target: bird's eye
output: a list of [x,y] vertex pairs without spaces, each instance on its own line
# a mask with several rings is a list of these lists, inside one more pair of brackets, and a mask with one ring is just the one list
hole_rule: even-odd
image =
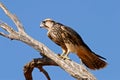
[[42,23],[45,23],[45,21],[42,21]]

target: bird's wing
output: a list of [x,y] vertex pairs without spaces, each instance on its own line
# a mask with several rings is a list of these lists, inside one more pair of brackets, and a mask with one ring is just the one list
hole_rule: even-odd
[[[87,45],[82,39],[80,35],[75,31],[71,28],[69,27],[63,27],[65,26],[61,27],[64,32],[65,33],[61,36],[66,40],[64,40],[66,43],[69,38],[69,41],[68,42],[71,42],[76,45],[81,46],[82,46],[94,54],[100,58],[105,59],[107,59],[99,55],[94,53]],[[67,39],[65,39],[66,37]]]
[[90,49],[84,42],[81,37],[76,31],[69,27],[64,26],[66,27],[63,26],[61,27],[64,33],[62,36],[64,38],[70,39],[68,40],[71,41],[73,44],[81,46],[82,45],[86,47],[90,50]]

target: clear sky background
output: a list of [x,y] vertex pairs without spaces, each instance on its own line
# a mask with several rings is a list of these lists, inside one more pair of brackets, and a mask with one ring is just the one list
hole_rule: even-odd
[[[51,18],[59,22],[71,27],[78,32],[89,47],[96,53],[107,58],[108,66],[105,68],[101,70],[95,71],[90,70],[96,77],[99,80],[118,80],[120,75],[120,44],[120,0],[1,0],[0,2],[4,3],[11,12],[17,15],[24,26],[24,27],[26,31],[29,35],[43,43],[56,53],[60,53],[62,52],[60,47],[55,44],[47,37],[46,32],[48,32],[44,29],[39,28],[39,26],[40,22],[46,18]],[[13,41],[10,40],[6,38],[0,36],[0,80],[23,80],[25,79],[23,73],[23,66],[34,58],[36,58],[40,57],[39,53],[35,50],[29,46],[21,42],[13,40]],[[76,80],[70,76],[70,75],[60,68],[58,67],[54,67],[50,66],[52,67],[44,67],[48,72],[50,74],[51,80]],[[15,25],[13,23],[4,13],[0,8],[0,20],[2,20],[7,23],[15,29],[16,29]],[[38,69],[34,69],[33,74],[33,79],[36,80],[46,80],[45,76],[41,73],[40,73]],[[79,63],[79,58],[74,54],[70,54],[70,58],[75,61]],[[4,31],[1,28],[0,31]]]

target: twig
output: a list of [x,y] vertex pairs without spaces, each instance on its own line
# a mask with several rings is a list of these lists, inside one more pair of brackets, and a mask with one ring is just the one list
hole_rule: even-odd
[[0,2],[0,6],[3,10],[5,14],[9,17],[11,18],[9,19],[13,19],[12,20],[15,24],[19,32],[24,33],[24,29],[21,23],[17,17],[17,16],[14,15],[10,13],[10,11],[1,3]]

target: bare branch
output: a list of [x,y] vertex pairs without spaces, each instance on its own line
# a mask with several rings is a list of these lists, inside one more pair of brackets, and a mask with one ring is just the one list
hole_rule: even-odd
[[[8,35],[4,33],[0,32],[0,36],[1,35],[8,38],[18,40],[23,42],[27,44],[35,49],[40,52],[48,58],[49,58],[53,61],[52,62],[54,61],[53,66],[55,62],[59,67],[60,67],[67,72],[72,76],[76,78],[78,80],[96,80],[96,78],[84,68],[84,66],[74,62],[74,61],[67,60],[63,60],[42,43],[34,39],[25,33],[23,27],[21,23],[15,15],[11,14],[5,6],[1,3],[0,4],[0,8],[2,8],[6,15],[10,17],[10,19],[14,22],[17,27],[18,31],[13,30],[10,26],[5,23],[0,24],[0,27],[5,30],[9,33]],[[27,73],[29,72],[27,71],[32,72],[33,68],[37,66],[33,65],[36,64],[31,62],[31,63],[25,66],[30,66],[29,68],[25,69],[25,77],[27,76],[30,78],[26,80],[32,80],[32,77],[30,73]],[[45,70],[40,67],[37,68],[40,68],[43,72],[47,77],[47,74]],[[49,61],[48,61],[43,64],[41,65],[49,65]]]
[[0,26],[2,28],[9,33],[15,32],[10,26],[5,23],[1,23]]
[[7,24],[6,23],[2,23],[1,22],[0,27],[6,31],[7,32],[9,33],[7,34],[6,34],[2,32],[0,32],[0,36],[1,35],[4,37],[8,38],[12,40],[15,39],[19,39],[19,33],[17,32]]
[[48,66],[49,65],[54,66],[58,66],[55,62],[48,58],[44,56],[42,58],[38,58],[33,60],[25,65],[24,68],[24,73],[26,80],[32,80],[32,72],[34,68],[38,68],[46,77],[48,80],[51,80],[49,76],[49,75],[45,69],[43,69],[43,66]]
[[19,32],[24,33],[24,29],[21,23],[17,17],[17,16],[14,15],[10,13],[6,7],[1,3],[0,2],[0,6],[7,16],[11,18],[9,19],[13,19],[12,20],[15,24],[18,29],[18,31],[21,31]]
[[32,62],[30,62],[24,66],[24,75],[26,79],[27,80],[33,80],[32,77],[32,72],[34,68],[34,62],[30,61]]
[[51,80],[49,76],[49,75],[45,69],[42,68],[44,67],[39,67],[39,69],[42,73],[43,71],[43,73],[46,77],[48,80]]
[[0,32],[0,35],[4,37],[9,38],[9,35],[5,34],[2,32]]

